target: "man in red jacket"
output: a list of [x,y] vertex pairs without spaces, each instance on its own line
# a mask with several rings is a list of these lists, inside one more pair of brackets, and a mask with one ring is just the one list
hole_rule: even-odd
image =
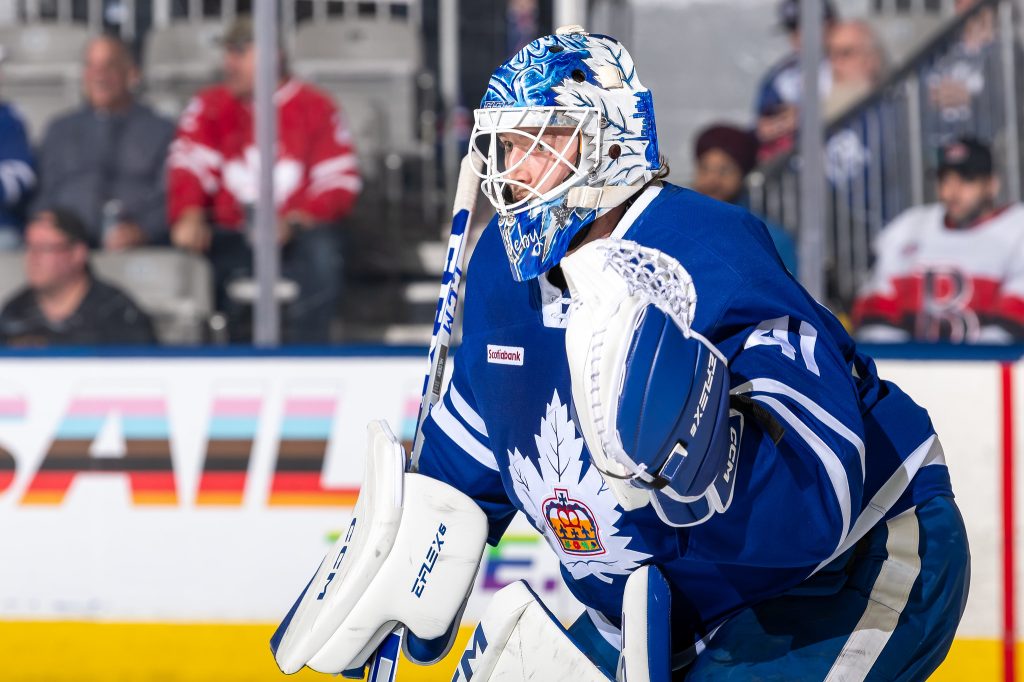
[[[251,275],[251,249],[247,234],[258,192],[258,153],[255,147],[253,97],[255,74],[255,53],[251,18],[241,16],[224,36],[224,81],[197,94],[182,115],[168,161],[168,201],[172,243],[181,248],[208,255],[214,268],[219,306],[228,312],[233,340],[244,335],[239,327],[245,313],[224,294],[230,281]],[[328,329],[340,287],[341,262],[335,227],[351,212],[361,185],[351,136],[338,108],[328,95],[290,76],[283,53],[280,59],[280,81],[275,97],[278,115],[278,137],[274,179],[283,275],[299,284],[299,298],[286,307],[285,341],[319,343],[328,341]]]

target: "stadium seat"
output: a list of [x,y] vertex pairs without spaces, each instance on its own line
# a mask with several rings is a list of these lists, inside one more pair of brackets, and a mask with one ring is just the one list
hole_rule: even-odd
[[394,70],[401,74],[406,73],[411,64],[414,68],[421,60],[419,35],[417,26],[410,21],[374,19],[370,20],[353,19],[329,21],[320,23],[306,22],[296,29],[294,58],[305,60],[345,60],[332,66],[337,69],[370,70],[383,71]]
[[[416,151],[416,77],[422,65],[421,44],[418,27],[410,21],[353,19],[301,24],[295,31],[292,59],[295,73],[323,88],[335,96],[345,111],[361,156],[374,161],[393,151],[402,154]],[[364,164],[364,170],[372,176],[375,171],[371,164]]]
[[[165,344],[185,345],[202,343],[207,337],[207,324],[213,312],[212,275],[208,262],[203,258],[171,248],[151,247],[125,252],[94,252],[92,259],[93,270],[98,277],[124,290],[153,318],[158,338]],[[0,252],[0,305],[6,302],[16,290],[24,285],[23,258],[22,252]]]
[[156,29],[147,38],[144,58],[146,83],[148,99],[156,109],[169,116],[177,116],[191,97],[201,88],[214,82],[219,78],[221,67],[221,49],[217,40],[225,31],[222,23],[210,21],[191,23],[177,23]]
[[0,40],[4,58],[2,69],[4,99],[14,103],[24,117],[32,140],[38,140],[50,119],[58,112],[76,105],[80,99],[80,78],[82,55],[89,38],[88,30],[82,26],[36,24],[28,26],[0,26]]
[[18,288],[24,284],[23,257],[21,251],[0,251],[0,307],[6,303]]
[[127,291],[139,305],[153,317],[159,339],[165,344],[196,344],[204,341],[207,323],[213,311],[213,290],[211,269],[206,259],[171,248],[151,247],[124,252],[96,252],[92,259],[97,276]]
[[6,76],[17,75],[65,76],[70,71],[72,75],[77,75],[82,58],[82,52],[89,38],[88,29],[83,26],[52,24],[36,24],[25,26],[0,26],[0,44],[3,44]]

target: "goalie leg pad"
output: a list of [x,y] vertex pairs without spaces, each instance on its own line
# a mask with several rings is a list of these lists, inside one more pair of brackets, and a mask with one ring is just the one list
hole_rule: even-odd
[[575,682],[609,682],[609,678],[589,659],[531,589],[521,580],[498,591],[493,597],[483,618],[473,634],[451,682],[524,682],[542,680],[571,679]]
[[369,424],[370,450],[360,496],[348,529],[323,561],[315,575],[270,642],[279,666],[284,673],[294,673],[306,665],[321,672],[336,673],[363,665],[378,645],[400,624],[422,639],[435,640],[447,635],[473,584],[486,540],[487,524],[483,511],[467,496],[444,483],[416,474],[404,473],[405,459],[400,445],[383,421]]
[[622,646],[616,679],[631,682],[671,682],[671,596],[669,584],[657,567],[646,565],[633,572],[627,580],[623,598],[622,627]]

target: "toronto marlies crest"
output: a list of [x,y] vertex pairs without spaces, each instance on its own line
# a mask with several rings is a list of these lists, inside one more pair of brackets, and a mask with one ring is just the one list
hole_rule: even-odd
[[651,555],[629,549],[630,537],[619,535],[617,527],[622,513],[599,471],[592,465],[582,475],[584,442],[556,390],[540,422],[539,431],[534,437],[537,454],[536,460],[523,455],[518,448],[508,453],[514,490],[534,524],[544,536],[575,580],[593,576],[609,584],[614,576],[629,574]]

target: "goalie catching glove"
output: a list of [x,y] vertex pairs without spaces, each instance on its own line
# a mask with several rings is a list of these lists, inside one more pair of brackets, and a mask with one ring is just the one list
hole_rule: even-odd
[[450,648],[478,569],[486,539],[487,523],[484,513],[469,497],[446,484],[418,474],[405,472],[405,457],[401,447],[384,422],[371,422],[368,427],[370,444],[362,488],[351,521],[279,627],[270,643],[280,670],[290,675],[305,666],[331,674],[361,668],[383,640],[398,627],[405,626],[409,634],[403,638],[404,653],[413,663],[430,664],[444,656]]
[[742,429],[742,415],[729,409],[729,375],[726,358],[708,340],[691,328],[697,299],[692,279],[679,262],[664,253],[629,241],[607,238],[586,244],[561,262],[573,302],[565,335],[575,409],[593,461],[604,475],[619,504],[628,511],[652,503],[663,522],[678,526],[692,525],[728,508],[736,476],[732,475]]

